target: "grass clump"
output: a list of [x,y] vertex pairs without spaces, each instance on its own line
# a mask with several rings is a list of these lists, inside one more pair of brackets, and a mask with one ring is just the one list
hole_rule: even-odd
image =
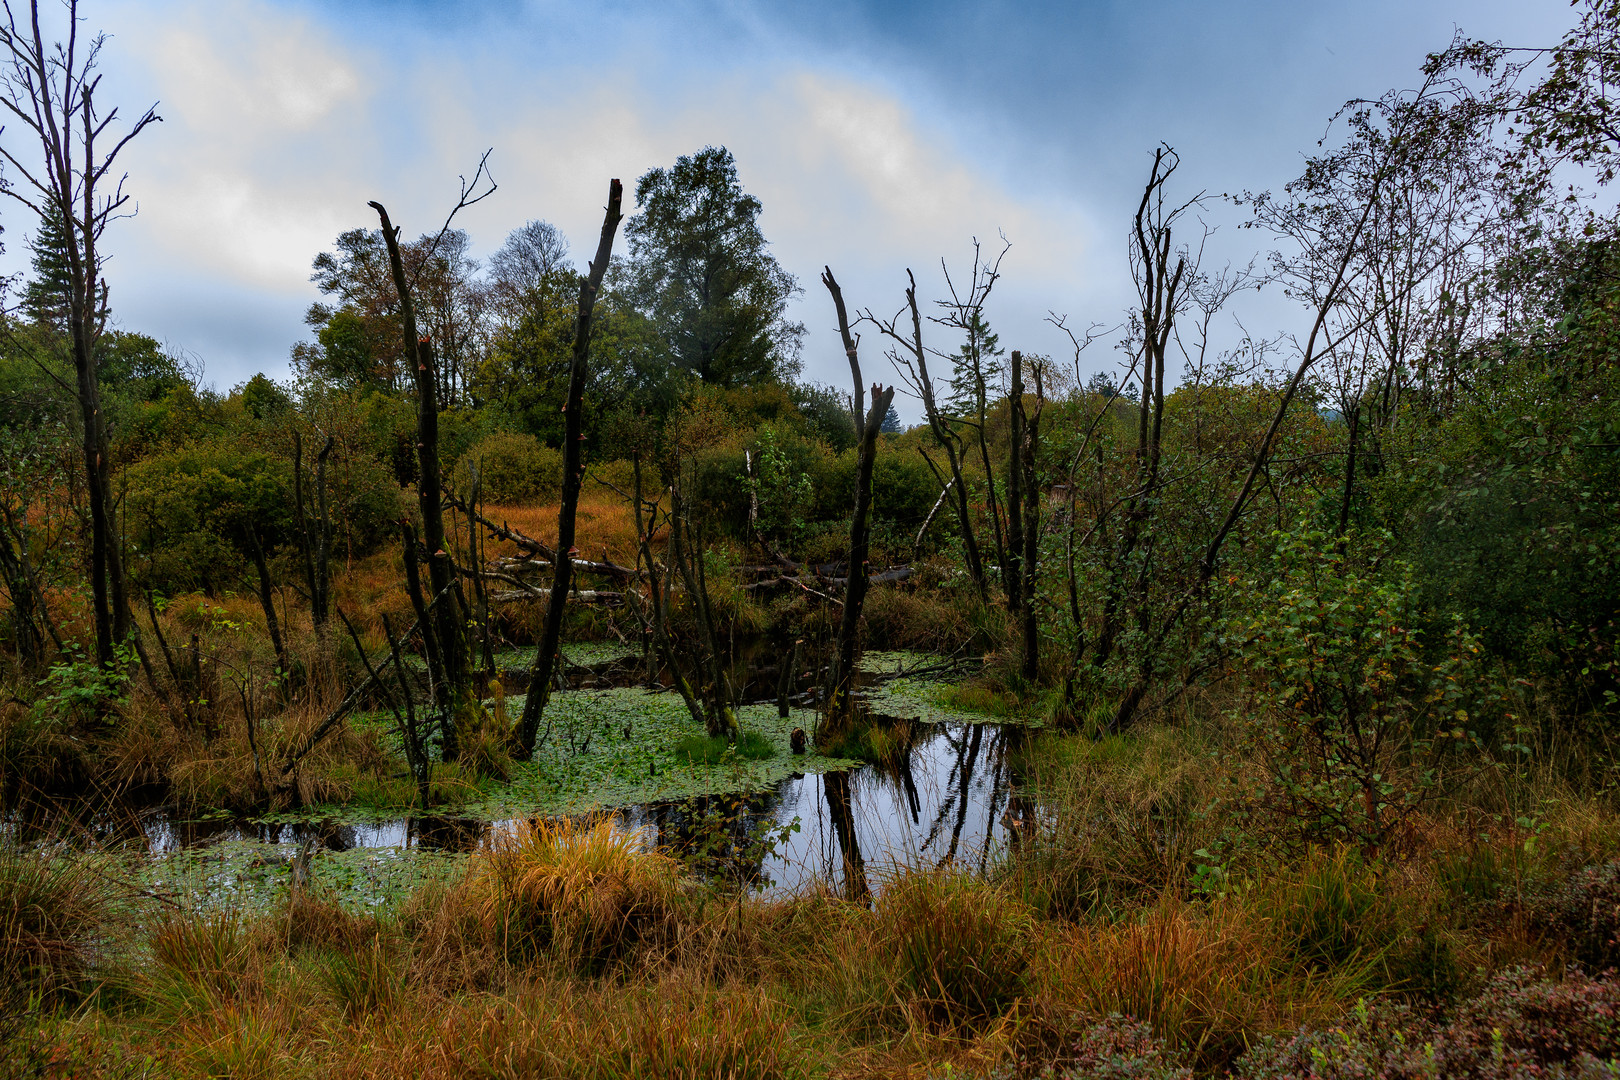
[[626,954],[633,946],[660,943],[675,925],[682,888],[681,867],[662,853],[644,851],[640,834],[619,830],[609,818],[582,826],[567,822],[543,822],[525,826],[478,857],[460,891],[449,902],[465,904],[478,923],[487,928],[500,952],[510,959],[532,959],[547,953],[571,966],[593,968]]
[[1031,920],[1019,904],[1004,891],[952,865],[932,872],[909,874],[890,882],[878,901],[876,911],[880,940],[888,947],[907,996],[903,1004],[913,1020],[945,1030],[999,1016],[1023,993],[1029,960]]
[[677,761],[690,765],[706,765],[711,766],[723,763],[729,757],[745,760],[767,760],[777,755],[777,748],[765,735],[754,731],[742,731],[734,743],[723,736],[708,736],[693,735],[682,738],[675,744],[674,753]]
[[66,988],[88,975],[107,932],[114,890],[108,878],[88,858],[49,848],[25,848],[9,843],[0,843],[0,1004],[22,1002]]

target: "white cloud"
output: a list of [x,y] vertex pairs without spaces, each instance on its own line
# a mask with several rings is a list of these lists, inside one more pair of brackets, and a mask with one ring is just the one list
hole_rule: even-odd
[[[1048,307],[1067,308],[1087,286],[1092,230],[1082,206],[1043,187],[1011,187],[1002,177],[1021,174],[1012,147],[964,149],[948,118],[921,113],[889,87],[804,60],[752,55],[675,72],[653,69],[627,53],[584,68],[535,66],[543,44],[521,38],[443,43],[403,36],[378,46],[369,27],[303,16],[264,0],[158,6],[128,1],[108,18],[121,84],[160,99],[165,122],[132,144],[126,161],[141,214],[111,234],[113,302],[127,325],[186,346],[193,338],[226,383],[257,369],[279,370],[309,298],[308,263],[340,230],[373,223],[364,200],[380,197],[410,233],[435,228],[454,195],[456,173],[470,172],[483,148],[492,145],[500,192],[459,219],[486,253],[524,219],[544,216],[564,227],[582,261],[594,245],[607,177],[633,182],[645,170],[712,143],[732,148],[745,186],[765,203],[763,225],[779,257],[807,288],[797,315],[812,327],[806,355],[810,374],[844,381],[843,357],[832,345],[817,275],[825,262],[835,266],[853,302],[882,310],[897,300],[906,265],[932,290],[940,256],[962,257],[972,234],[991,244],[1000,228],[1014,241],[998,326],[1034,332]],[[249,315],[254,295],[262,297],[263,317]]]
[[248,0],[157,11],[129,21],[116,38],[122,68],[136,68],[159,100],[164,123],[143,134],[127,151],[133,187],[140,196],[140,217],[120,228],[116,244],[127,247],[148,273],[207,271],[280,294],[305,289],[309,256],[330,240],[340,219],[333,206],[347,188],[356,155],[370,144],[363,131],[369,101],[363,54],[308,21]]

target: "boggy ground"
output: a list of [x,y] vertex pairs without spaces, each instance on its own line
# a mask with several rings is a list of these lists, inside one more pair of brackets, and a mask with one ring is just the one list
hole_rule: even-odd
[[1265,814],[1235,795],[1251,765],[1217,719],[1106,739],[1041,735],[1024,752],[1043,810],[992,874],[980,879],[946,867],[894,877],[867,903],[816,892],[765,902],[699,881],[606,823],[532,827],[373,914],[353,914],[317,889],[292,885],[268,912],[186,911],[130,896],[113,861],[9,848],[0,858],[0,954],[9,995],[4,1076],[656,1077],[955,1076],[1587,1076],[1613,1075],[1620,1055],[1620,987],[1604,973],[1620,958],[1620,834],[1608,795],[1565,781],[1554,767],[1483,774],[1412,818],[1403,838],[1378,852],[1303,844],[1293,822]]

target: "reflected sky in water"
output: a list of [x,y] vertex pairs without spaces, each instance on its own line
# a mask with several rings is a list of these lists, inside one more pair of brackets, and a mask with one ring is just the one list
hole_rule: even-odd
[[[996,724],[953,724],[917,728],[910,748],[885,765],[868,765],[852,771],[792,776],[768,792],[708,797],[616,809],[619,824],[706,873],[777,896],[824,888],[856,900],[881,890],[882,882],[901,869],[937,867],[951,861],[982,873],[1032,821],[1032,807],[1021,794],[1010,753],[1025,730]],[[179,822],[162,813],[127,810],[67,821],[59,814],[37,820],[14,812],[0,826],[0,830],[21,839],[68,835],[89,845],[143,850],[156,857],[227,842],[287,847],[306,843],[323,850],[393,849],[465,852],[520,827],[517,819],[495,822],[450,818],[402,818],[372,823],[294,822],[265,823],[226,818]],[[797,819],[798,831],[782,830]]]

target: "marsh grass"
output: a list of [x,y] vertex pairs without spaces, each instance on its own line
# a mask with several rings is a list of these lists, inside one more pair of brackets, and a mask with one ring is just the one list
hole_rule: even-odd
[[533,958],[547,953],[571,965],[591,971],[639,946],[655,946],[665,941],[676,928],[682,896],[682,872],[678,862],[660,853],[646,851],[640,834],[619,830],[609,818],[580,827],[565,821],[524,825],[515,836],[500,839],[476,858],[459,893],[446,898],[452,903],[465,903],[501,954],[510,959]]
[[888,884],[876,904],[877,937],[890,953],[904,991],[901,1007],[917,1022],[950,1030],[998,1017],[1024,994],[1033,923],[1020,904],[1002,889],[953,866],[929,872],[903,875]]
[[734,742],[722,736],[711,737],[696,735],[685,736],[675,744],[673,752],[677,761],[690,766],[715,766],[731,759],[754,760],[767,760],[777,755],[777,749],[770,739],[756,731],[742,731]]
[[[358,915],[321,892],[305,890],[261,915],[215,911],[151,915],[119,950],[132,993],[101,995],[42,1021],[44,1054],[64,1045],[108,1047],[108,1063],[158,1058],[142,1075],[205,1076],[931,1077],[1140,1076],[1296,1075],[1312,1049],[1339,1053],[1345,1031],[1359,1040],[1353,1062],[1409,1061],[1396,1034],[1440,1038],[1440,1017],[1460,1017],[1454,1061],[1486,1062],[1493,1024],[1516,1054],[1521,1009],[1555,1003],[1560,1024],[1583,1039],[1608,1021],[1609,980],[1501,975],[1523,963],[1542,973],[1611,956],[1620,834],[1610,795],[1551,763],[1482,772],[1413,818],[1410,831],[1382,852],[1273,843],[1282,828],[1244,798],[1253,767],[1214,709],[1191,704],[1176,723],[1144,724],[1125,737],[1034,736],[1010,752],[1038,806],[1007,856],[984,878],[952,867],[879,875],[876,900],[854,904],[813,885],[791,899],[760,899],[691,880],[683,867],[605,819],[528,825],[473,854],[458,879],[421,886],[394,914]],[[85,913],[37,925],[69,929],[36,954],[7,944],[8,986],[66,989],[87,983],[113,939],[94,889],[78,894],[71,860],[13,872],[0,848],[0,895],[53,897],[35,907]],[[177,750],[220,793],[252,780],[224,759],[242,734],[227,715],[215,740],[165,743],[146,730],[127,734],[130,761]],[[367,726],[358,723],[325,757],[312,757],[306,785],[359,788],[374,774]],[[269,745],[283,748],[319,716],[314,704],[264,728]],[[435,769],[450,783],[475,784],[478,769],[467,763]],[[80,1075],[125,1075],[98,1062]]]
[[106,942],[116,890],[103,865],[60,847],[25,848],[0,840],[0,1007],[64,990],[86,980]]

